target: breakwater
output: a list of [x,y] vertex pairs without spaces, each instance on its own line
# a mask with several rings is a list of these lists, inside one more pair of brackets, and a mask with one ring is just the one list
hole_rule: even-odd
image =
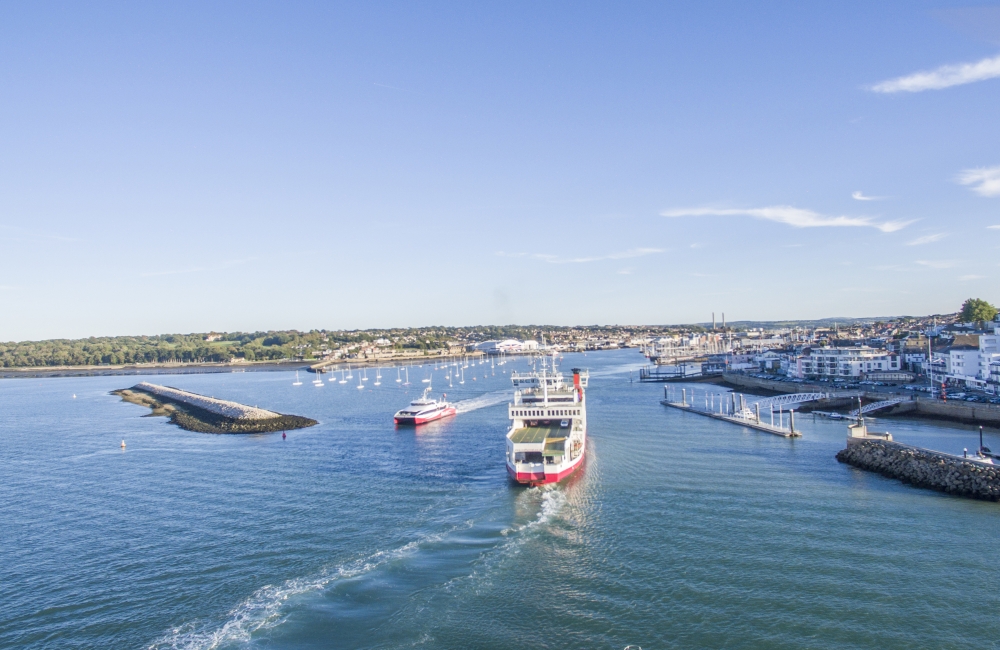
[[209,433],[261,433],[303,428],[318,424],[315,420],[299,416],[283,414],[230,401],[217,399],[170,387],[141,382],[129,389],[123,389],[112,392],[126,401],[151,408],[153,416],[166,416],[173,423],[187,430]]
[[995,501],[1000,500],[1000,468],[988,464],[943,453],[890,441],[870,440],[850,441],[848,446],[836,455],[837,461],[921,487],[971,498]]
[[133,390],[139,390],[156,396],[203,409],[214,414],[233,419],[247,421],[264,420],[281,416],[280,414],[256,407],[252,407],[229,401],[208,397],[174,388],[152,384],[147,382],[142,382],[133,387]]

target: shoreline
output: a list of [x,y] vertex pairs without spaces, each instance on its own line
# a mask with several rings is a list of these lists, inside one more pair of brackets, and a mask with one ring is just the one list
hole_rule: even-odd
[[[306,359],[299,361],[271,361],[141,364],[124,365],[28,367],[24,368],[0,368],[0,379],[106,376],[196,374],[239,372],[298,371],[324,373],[349,365],[353,368],[373,368],[377,366],[418,365],[465,357],[490,357],[481,351],[458,354],[440,354],[424,356],[411,355],[378,359],[347,359],[325,360]],[[511,354],[507,356],[528,356],[529,352]]]
[[50,367],[8,368],[0,369],[0,379],[67,377],[142,375],[222,373],[240,371],[285,371],[304,370],[308,368],[308,362],[303,361],[259,362],[159,364],[108,366],[64,366]]

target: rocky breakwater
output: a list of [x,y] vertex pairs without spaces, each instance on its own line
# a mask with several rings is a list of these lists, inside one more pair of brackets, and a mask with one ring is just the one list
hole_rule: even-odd
[[186,430],[210,433],[261,433],[303,428],[318,424],[315,420],[299,416],[282,414],[267,410],[205,396],[174,388],[142,382],[130,388],[112,391],[125,401],[149,407],[152,411],[151,416],[166,416],[173,423]]
[[1000,467],[943,453],[894,442],[874,440],[852,442],[835,456],[838,461],[921,487],[937,490],[964,497],[995,501],[1000,500]]

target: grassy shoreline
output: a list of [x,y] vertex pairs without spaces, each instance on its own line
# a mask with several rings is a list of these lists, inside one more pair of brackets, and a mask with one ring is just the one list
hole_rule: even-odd
[[199,374],[244,371],[254,372],[304,370],[308,368],[310,361],[282,361],[198,363],[184,363],[140,364],[109,366],[105,365],[95,366],[63,366],[12,368],[0,368],[0,378],[37,378],[62,377],[150,375],[171,374]]

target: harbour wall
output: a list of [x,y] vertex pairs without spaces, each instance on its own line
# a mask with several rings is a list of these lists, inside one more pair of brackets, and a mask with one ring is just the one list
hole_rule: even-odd
[[727,372],[722,374],[721,379],[722,383],[743,388],[752,388],[775,394],[807,392],[829,392],[833,390],[830,384],[816,383],[799,383],[776,381],[747,376],[737,373]]
[[252,407],[229,401],[208,397],[169,387],[157,385],[146,382],[141,382],[133,387],[133,390],[137,390],[168,400],[196,407],[213,414],[234,420],[263,420],[281,417],[280,414],[256,407]]
[[890,441],[870,440],[849,441],[848,446],[836,455],[837,461],[920,487],[941,491],[959,496],[994,501],[1000,500],[1000,467],[968,460],[947,454]]

